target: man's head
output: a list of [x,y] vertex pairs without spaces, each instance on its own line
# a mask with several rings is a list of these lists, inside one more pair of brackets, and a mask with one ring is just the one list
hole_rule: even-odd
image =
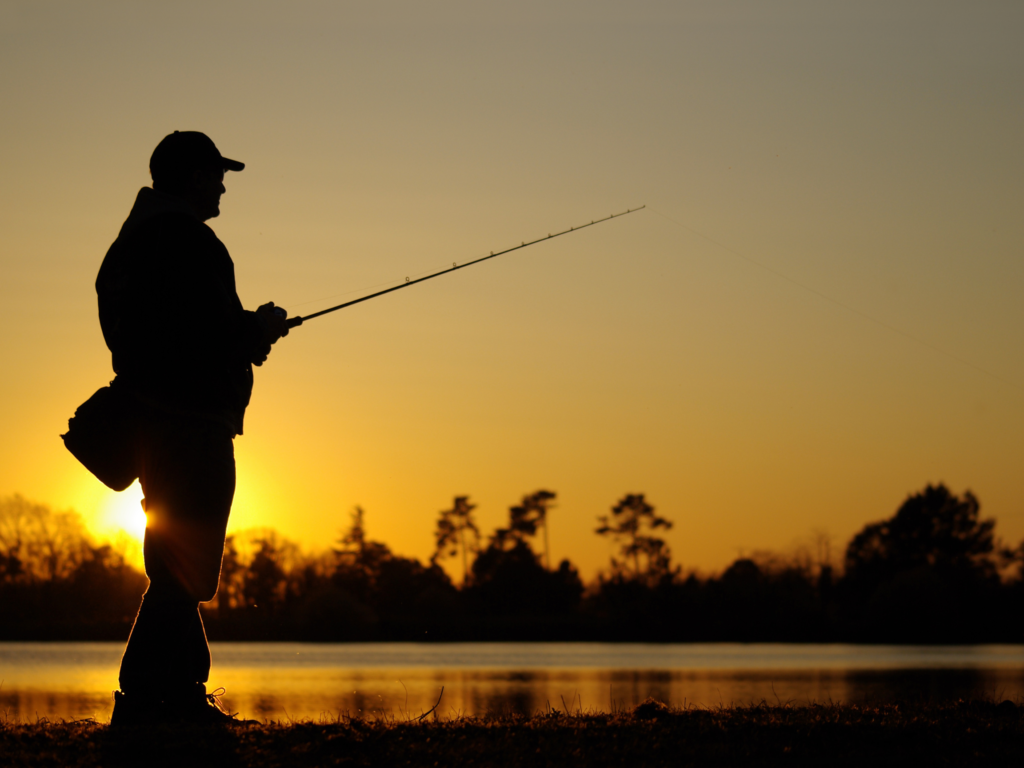
[[219,198],[225,191],[223,180],[225,171],[241,171],[245,167],[243,163],[223,157],[213,142],[204,133],[191,131],[175,131],[160,142],[151,156],[150,169],[154,189],[179,197],[187,201],[203,221],[219,216]]

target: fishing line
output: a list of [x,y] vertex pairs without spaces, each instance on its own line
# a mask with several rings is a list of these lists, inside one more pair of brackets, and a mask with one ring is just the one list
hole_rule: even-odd
[[650,211],[693,234],[715,245],[734,256],[762,269],[781,279],[891,332],[914,342],[988,376],[999,382],[1024,392],[1023,387],[951,352],[866,313],[801,282],[767,265],[749,257],[722,243],[682,223],[670,216],[652,208]]

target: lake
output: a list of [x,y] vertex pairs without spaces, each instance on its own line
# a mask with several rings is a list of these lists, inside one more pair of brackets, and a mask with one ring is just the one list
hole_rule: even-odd
[[[795,704],[983,697],[1024,701],[1024,645],[950,646],[872,646],[829,644],[729,644],[477,643],[411,644],[212,643],[214,664],[210,687],[226,687],[225,705],[247,717],[264,720],[336,719],[342,716],[417,716],[441,700],[437,712],[444,717],[511,711],[528,714],[553,710],[614,711],[628,708],[650,696],[676,706],[712,707],[762,702]],[[118,643],[0,643],[0,714],[13,721],[33,722],[40,718],[109,720],[122,645]]]

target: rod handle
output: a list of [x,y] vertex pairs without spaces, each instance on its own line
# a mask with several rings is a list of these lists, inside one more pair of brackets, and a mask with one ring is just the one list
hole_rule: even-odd
[[[298,316],[287,319],[286,327],[290,329],[298,326],[302,324],[304,318]],[[274,307],[273,311],[276,316],[284,318],[287,317],[286,311],[280,307]]]

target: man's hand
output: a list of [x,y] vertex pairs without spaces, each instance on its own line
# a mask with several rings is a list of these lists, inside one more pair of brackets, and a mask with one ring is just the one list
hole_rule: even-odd
[[264,333],[260,343],[256,358],[252,361],[254,365],[260,366],[267,358],[271,350],[271,345],[284,336],[288,335],[289,329],[287,325],[287,312],[282,308],[276,307],[272,301],[261,306],[256,310],[256,314]]

